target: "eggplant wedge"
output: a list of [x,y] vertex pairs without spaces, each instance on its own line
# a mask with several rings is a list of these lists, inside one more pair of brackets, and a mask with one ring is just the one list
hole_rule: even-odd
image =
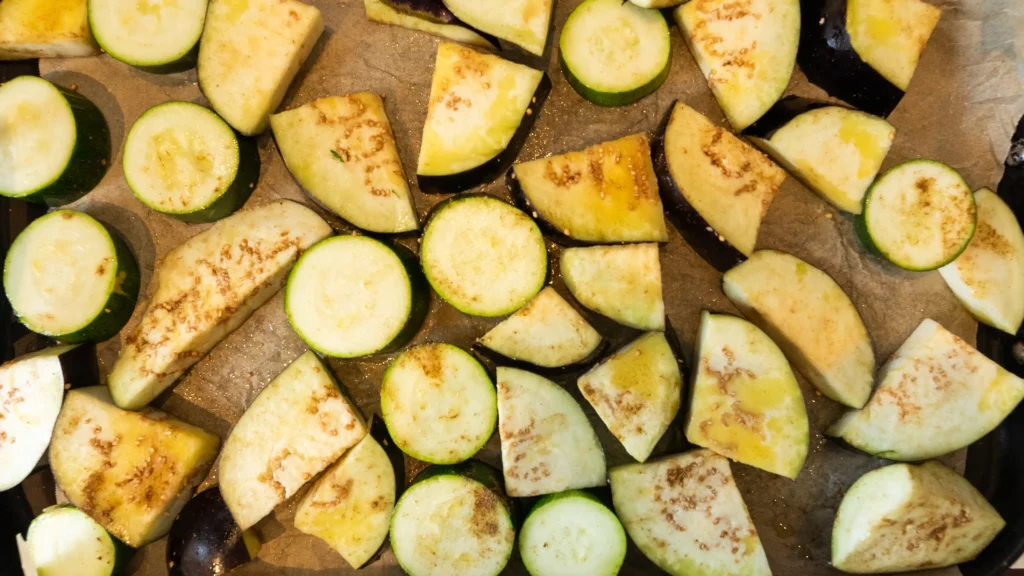
[[651,147],[646,134],[634,134],[620,139],[595,145],[583,150],[517,164],[507,175],[506,182],[513,196],[526,212],[532,214],[558,241],[568,244],[592,244],[626,242],[668,242],[668,236],[661,200],[656,188],[657,179],[651,161]]
[[[367,19],[375,22],[403,27],[408,29],[427,33],[465,44],[490,49],[498,48],[497,40],[490,36],[478,32],[456,19],[452,22],[448,22],[446,17],[430,18],[419,14],[426,14],[429,8],[431,14],[440,14],[435,10],[439,4],[443,9],[443,3],[439,0],[418,0],[385,2],[381,0],[363,0]],[[416,15],[396,8],[397,5],[421,4],[427,6],[426,10],[416,11]]]
[[313,211],[295,202],[281,200],[231,215],[177,247],[165,256],[154,273],[155,292],[139,325],[128,337],[108,379],[108,386],[119,407],[137,410],[149,403],[275,294],[285,283],[289,272],[302,252],[332,233],[330,226]]
[[93,38],[89,26],[86,0],[5,0],[0,6],[0,61],[42,58],[83,57],[98,55],[101,51]]
[[789,83],[796,61],[801,25],[799,0],[748,0],[744,2],[723,2],[711,0],[700,0],[685,3],[674,10],[674,15],[689,48],[730,124],[737,130],[742,130],[756,121],[781,97]]
[[764,117],[745,131],[746,136],[810,188],[839,209],[855,214],[862,213],[864,196],[878,173],[895,137],[896,129],[884,119],[867,113],[791,95],[777,103]]
[[218,489],[212,488],[200,493],[191,499],[179,513],[172,526],[168,537],[166,557],[170,576],[192,576],[225,573],[254,559],[261,548],[261,543],[253,530],[243,531],[237,526]]
[[968,446],[998,426],[1024,398],[1024,380],[1010,373],[933,320],[926,319],[891,357],[882,371],[876,391],[863,409],[845,414],[828,430],[827,435],[840,438],[854,447],[882,458],[901,461],[916,461],[937,457]]
[[818,390],[831,399],[854,408],[862,408],[869,398],[874,384],[875,359],[870,337],[855,305],[841,288],[828,274],[789,254],[770,250],[762,250],[755,253],[749,260],[726,273],[723,278],[723,291],[743,314],[770,335],[800,372],[812,382]]
[[895,109],[908,87],[922,53],[941,15],[941,10],[921,0],[803,0],[802,5],[802,24],[798,61],[807,78],[830,94],[864,111],[885,118]]
[[452,43],[442,43],[438,49],[418,163],[417,177],[420,190],[430,193],[460,192],[494,180],[510,167],[525,141],[540,109],[551,89],[551,81],[544,72]]
[[630,244],[618,246],[602,246],[570,248],[563,251],[560,263],[561,274],[572,296],[585,307],[626,326],[640,330],[657,331],[664,330],[666,324],[659,250],[657,244]]
[[336,380],[329,370],[313,352],[306,352],[292,363],[260,393],[236,424],[225,443],[219,467],[220,491],[239,528],[246,530],[270,513],[274,507],[290,497],[307,482],[325,469],[366,435],[367,427],[357,408],[342,393]]
[[837,512],[832,533],[832,563],[835,568],[849,573],[889,573],[924,570],[954,565],[971,560],[989,545],[1005,526],[1003,518],[967,480],[940,462],[932,461],[919,465],[895,464],[871,471],[860,478],[847,491]]
[[538,56],[543,55],[546,47],[549,32],[554,0],[444,0],[444,4],[458,18],[476,29],[513,43]]
[[129,412],[114,406],[106,387],[90,387],[69,391],[57,421],[49,451],[49,459],[56,483],[74,505],[88,514],[119,540],[136,548],[154,541],[168,533],[175,517],[192,495],[192,490],[202,481],[217,455],[220,442],[217,436],[172,418],[159,411]]
[[740,263],[754,251],[761,223],[785,178],[785,172],[758,150],[681,102],[676,102],[666,115],[652,146],[654,163],[662,198],[685,240],[708,262],[723,272]]

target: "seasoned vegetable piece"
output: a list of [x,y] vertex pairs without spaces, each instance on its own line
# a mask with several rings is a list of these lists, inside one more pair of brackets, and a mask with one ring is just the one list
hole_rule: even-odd
[[237,525],[219,490],[215,487],[206,490],[193,497],[185,506],[175,520],[168,537],[166,558],[169,576],[195,576],[201,574],[215,574],[227,572],[254,559],[262,546],[253,530],[242,531]]
[[126,3],[119,0],[88,0],[89,24],[97,42],[106,52],[116,59],[135,66],[169,71],[191,67],[195,63],[200,39],[203,31],[209,0],[160,0],[132,3]]
[[444,4],[461,20],[477,29],[518,45],[533,54],[540,56],[545,50],[554,0],[444,0]]
[[100,53],[89,29],[86,0],[6,0],[0,4],[0,60],[19,60],[24,59],[92,56]]
[[175,517],[189,499],[195,486],[202,481],[217,455],[220,441],[216,436],[151,409],[140,413],[124,411],[114,406],[105,386],[71,390],[67,395],[56,424],[49,452],[49,461],[57,485],[74,505],[88,514],[119,540],[132,547],[140,547],[166,535]]
[[883,458],[904,461],[922,460],[947,454],[971,444],[995,428],[1024,399],[1024,380],[1005,370],[933,320],[926,319],[887,362],[879,378],[880,383],[871,399],[862,410],[848,412],[828,430],[829,435],[841,438],[856,448]]
[[619,246],[570,248],[563,251],[560,263],[561,273],[572,295],[584,306],[629,327],[641,330],[665,330],[665,312],[658,244],[632,244]]
[[941,16],[941,9],[921,0],[846,0],[846,28],[852,48],[864,62],[879,72],[884,78],[903,91],[907,90],[921,55],[931,35]]
[[[460,22],[456,23],[440,23],[399,11],[380,0],[364,0],[366,15],[369,20],[385,24],[389,24],[427,33],[465,44],[491,49],[496,47],[491,40]],[[443,5],[440,0],[429,0],[432,4]]]
[[589,576],[616,576],[626,557],[626,534],[616,515],[590,493],[574,490],[546,496],[534,505],[523,524],[519,539],[519,552],[527,569],[532,576],[563,576],[569,574],[585,574]]
[[32,521],[27,534],[27,548],[37,571],[25,573],[40,576],[57,576],[73,574],[77,576],[114,576],[121,573],[132,552],[128,547],[114,538],[99,524],[83,511],[69,505],[59,505],[46,508]]

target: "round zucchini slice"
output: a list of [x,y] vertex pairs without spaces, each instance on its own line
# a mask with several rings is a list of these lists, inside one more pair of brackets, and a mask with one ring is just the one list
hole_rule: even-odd
[[140,286],[140,276],[136,260],[122,239],[99,222],[84,213],[68,210],[57,210],[34,221],[15,239],[5,259],[3,279],[5,292],[19,321],[32,331],[67,343],[104,341],[116,335],[128,321],[134,309]]
[[72,506],[58,505],[46,509],[30,523],[27,535],[27,544],[29,552],[40,576],[59,576],[73,574],[77,576],[110,576],[121,573],[121,569],[130,555],[131,549],[111,536],[105,529],[84,512]]
[[207,9],[208,0],[150,0],[142,2],[126,2],[119,0],[88,0],[88,18],[93,37],[106,52],[116,59],[134,66],[159,72],[185,69],[194,65],[198,52],[198,44],[203,31]]
[[226,217],[242,206],[250,196],[259,178],[260,162],[257,146],[253,140],[239,135],[212,110],[188,102],[168,102],[149,109],[133,125],[126,138],[123,157],[125,179],[135,196],[150,208],[178,219],[194,222],[210,222]]
[[519,552],[527,569],[532,576],[558,576],[568,574],[585,574],[595,576],[616,576],[624,561],[627,547],[625,530],[613,512],[588,492],[573,490],[543,497],[532,508],[523,524],[519,539]]
[[868,249],[879,254],[903,269],[914,271],[927,271],[936,269],[950,263],[965,250],[974,235],[977,218],[977,209],[972,191],[958,172],[936,161],[920,159],[906,162],[891,169],[876,180],[868,192],[863,213],[856,221],[858,235]]
[[615,0],[587,0],[575,8],[564,25],[559,43],[562,68],[569,83],[579,94],[592,103],[603,106],[620,106],[632,103],[657,90],[668,77],[671,58],[669,27],[663,15],[657,10],[642,8],[632,3]]
[[303,254],[292,270],[286,286],[285,309],[293,329],[312,348],[325,355],[340,358],[353,358],[396,349],[408,342],[420,328],[429,306],[429,291],[414,255],[398,244],[391,247],[377,240],[363,236],[339,236],[322,241]]

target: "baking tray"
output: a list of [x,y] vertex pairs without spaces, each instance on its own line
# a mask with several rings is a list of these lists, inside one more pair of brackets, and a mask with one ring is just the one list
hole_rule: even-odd
[[[957,167],[974,186],[997,185],[1016,121],[1024,110],[1024,59],[1002,49],[999,34],[1014,36],[1015,9],[1001,0],[946,0],[942,21],[924,56],[911,89],[891,119],[899,134],[885,166],[913,157],[934,157]],[[934,318],[1018,375],[1023,375],[1021,341],[977,325],[956,302],[937,274],[911,274],[864,255],[854,236],[850,219],[833,210],[790,176],[768,214],[758,246],[791,252],[832,274],[862,310],[880,365],[924,317]],[[314,0],[325,18],[326,30],[286,97],[285,105],[300,105],[324,96],[370,90],[384,96],[407,175],[412,179],[438,38],[419,33],[365,22],[361,0]],[[33,72],[89,96],[108,117],[115,149],[110,171],[97,189],[71,206],[94,215],[126,236],[143,269],[143,296],[128,330],[139,320],[156,259],[205,226],[184,224],[149,211],[132,197],[121,176],[120,147],[126,130],[146,108],[170,99],[204,102],[193,70],[169,75],[146,74],[103,56],[94,58],[0,64],[0,79]],[[832,517],[846,488],[863,473],[886,463],[822,438],[821,431],[843,411],[800,378],[812,428],[811,453],[796,483],[735,463],[732,469],[757,526],[776,576],[825,576],[839,573],[828,566]],[[224,437],[256,393],[305,348],[286,323],[279,294],[154,403],[162,409]],[[672,26],[672,71],[661,90],[631,107],[601,109],[583,101],[567,86],[551,48],[539,60],[508,49],[503,56],[546,68],[555,86],[519,159],[526,160],[577,149],[634,132],[652,132],[672,101],[679,98],[720,123],[725,123],[676,27]],[[985,439],[943,460],[963,471],[1007,519],[1009,525],[978,559],[957,569],[933,571],[929,575],[1001,576],[1024,548],[1024,414],[1022,407]],[[720,290],[720,276],[673,232],[662,254],[667,312],[689,360],[701,309],[736,313]],[[265,544],[258,559],[232,573],[297,575],[354,574],[322,541],[298,533],[290,523],[302,491],[256,526]],[[52,479],[44,468],[14,490],[0,494],[0,574],[19,573],[10,535],[25,528],[32,514],[55,499]],[[413,343],[445,340],[466,347],[496,322],[460,315],[435,296],[427,322]],[[379,380],[392,355],[356,361],[331,361],[331,365],[366,414],[379,411]],[[263,168],[250,207],[281,196],[313,205],[288,174],[269,134],[259,138]],[[5,247],[43,209],[0,198],[0,241]],[[4,359],[47,345],[12,321],[0,321]],[[148,576],[165,574],[163,539],[140,550],[130,566],[131,573]],[[999,191],[1022,219],[1024,214],[1024,169],[1008,170]],[[612,466],[631,460],[583,401]],[[622,575],[658,574],[658,570],[631,544]],[[608,321],[591,318],[615,348],[637,334]],[[358,574],[400,575],[393,555],[388,551]],[[687,449],[680,426],[673,426],[656,449],[658,455]],[[96,347],[102,374],[108,373],[121,345],[119,337]],[[796,72],[787,93],[820,98],[825,95]],[[578,0],[556,2],[552,39]],[[443,197],[416,193],[417,208],[422,217]],[[495,436],[478,457],[498,465],[499,444]],[[486,193],[509,197],[500,180],[482,188]],[[580,400],[572,374],[556,379]],[[516,554],[505,573],[526,574]],[[344,222],[324,214],[340,233],[352,231]],[[416,474],[424,465],[407,459],[407,478]],[[554,271],[560,248],[549,242]],[[555,273],[553,283],[564,294],[564,285]],[[415,250],[415,237],[399,240]],[[203,485],[216,484],[216,468]],[[1,319],[11,318],[5,299]],[[1024,124],[1016,136],[1024,140]]]

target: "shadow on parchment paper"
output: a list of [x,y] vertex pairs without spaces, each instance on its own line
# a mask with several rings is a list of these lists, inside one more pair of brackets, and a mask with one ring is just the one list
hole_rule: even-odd
[[103,84],[88,76],[77,72],[67,71],[55,71],[44,75],[45,79],[62,87],[70,89],[84,96],[97,106],[102,113],[109,127],[111,148],[111,164],[114,164],[113,160],[119,156],[123,143],[123,139],[125,132],[125,122],[123,112],[116,98]]
[[122,65],[134,75],[146,81],[147,83],[163,87],[178,87],[185,84],[196,84],[198,80],[196,65],[194,61],[188,69],[178,71],[165,73],[150,72],[127,64]]
[[310,71],[317,63],[331,39],[335,34],[335,29],[325,25],[324,29],[303,65],[296,75],[285,94],[282,108],[301,106],[304,102],[293,102],[295,96],[303,84],[303,81]]

